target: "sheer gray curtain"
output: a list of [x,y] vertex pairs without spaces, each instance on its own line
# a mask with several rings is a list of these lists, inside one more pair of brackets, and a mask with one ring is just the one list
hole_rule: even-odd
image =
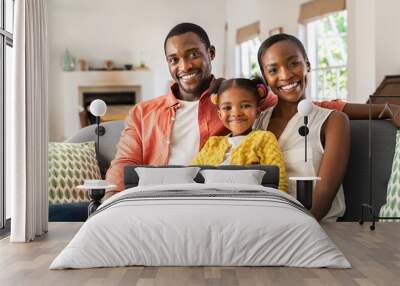
[[6,187],[11,189],[12,208],[11,213],[11,233],[10,242],[28,242],[47,231],[48,225],[47,157],[48,127],[47,119],[48,109],[48,60],[46,0],[21,0],[15,2],[14,35],[14,57],[13,88],[12,97],[6,99],[6,180]]

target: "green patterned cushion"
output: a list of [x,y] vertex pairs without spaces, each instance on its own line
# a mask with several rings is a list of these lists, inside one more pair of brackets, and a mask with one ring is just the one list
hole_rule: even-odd
[[[398,129],[396,136],[396,143],[395,152],[393,160],[392,169],[391,175],[388,183],[387,196],[386,204],[381,207],[380,214],[381,217],[400,217],[400,129]],[[383,220],[386,221],[400,221],[398,220]]]
[[85,179],[101,179],[100,171],[96,157],[95,146],[95,142],[75,143],[64,143],[50,142],[49,145],[48,163],[49,173],[48,179],[49,187],[49,204],[57,204],[87,201],[88,200],[85,190],[77,190],[76,186],[83,184]]

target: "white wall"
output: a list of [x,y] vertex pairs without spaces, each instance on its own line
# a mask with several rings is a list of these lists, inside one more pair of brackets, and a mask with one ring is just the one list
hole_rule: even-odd
[[376,0],[375,7],[375,43],[376,65],[376,81],[378,85],[381,82],[385,75],[389,75],[400,74],[400,18],[399,14],[400,8],[400,1],[396,0]]
[[154,95],[143,95],[145,100],[165,93],[169,76],[164,57],[163,44],[164,39],[169,30],[176,24],[187,21],[197,23],[207,31],[212,42],[216,46],[217,54],[213,64],[213,73],[222,77],[223,61],[225,10],[225,0],[204,0],[200,1],[190,0],[154,0],[150,1],[128,0],[48,0],[48,24],[50,59],[49,112],[50,140],[55,141],[64,140],[63,119],[63,99],[59,90],[62,85],[62,60],[65,49],[69,48],[72,54],[77,58],[83,58],[100,66],[104,60],[111,59],[117,64],[131,63],[138,60],[139,56],[143,54],[143,59],[152,71],[154,80]]
[[368,98],[368,96],[374,92],[378,83],[376,80],[376,59],[377,61],[375,50],[375,27],[376,23],[375,14],[375,0],[365,0],[361,1],[357,0],[347,0],[348,24],[348,100],[352,102],[357,102],[364,103]]
[[349,35],[348,41],[349,45],[349,99],[356,102],[364,102],[368,99],[368,95],[373,93],[386,75],[400,74],[400,33],[399,29],[400,25],[400,17],[397,15],[400,10],[400,1],[396,0],[365,0],[361,1],[357,0],[347,0]]

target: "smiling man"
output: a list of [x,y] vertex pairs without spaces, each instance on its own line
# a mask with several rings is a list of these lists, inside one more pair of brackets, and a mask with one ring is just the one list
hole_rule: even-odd
[[203,93],[208,89],[213,78],[211,74],[211,62],[215,56],[215,48],[211,45],[207,35],[200,27],[194,27],[186,32],[188,25],[183,25],[182,29],[173,29],[166,38],[164,45],[165,54],[171,76],[178,85],[179,89],[175,94],[176,98],[186,101],[193,101],[198,100]]
[[[165,55],[171,76],[175,82],[170,88],[167,94],[135,105],[131,110],[127,118],[126,124],[117,147],[117,153],[115,158],[112,162],[106,176],[107,181],[118,186],[117,191],[123,190],[123,168],[127,165],[165,165],[180,164],[185,165],[189,163],[211,135],[224,135],[228,132],[219,120],[215,108],[209,99],[210,94],[214,92],[221,80],[215,79],[211,72],[211,63],[215,56],[215,48],[211,45],[207,34],[200,26],[189,23],[181,23],[174,27],[168,34],[164,42]],[[109,191],[106,196],[113,195]]]

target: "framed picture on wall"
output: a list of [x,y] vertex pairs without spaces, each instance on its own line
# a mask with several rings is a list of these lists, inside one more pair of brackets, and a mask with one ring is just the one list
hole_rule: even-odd
[[277,34],[283,33],[283,27],[276,27],[269,30],[269,36],[271,36]]

